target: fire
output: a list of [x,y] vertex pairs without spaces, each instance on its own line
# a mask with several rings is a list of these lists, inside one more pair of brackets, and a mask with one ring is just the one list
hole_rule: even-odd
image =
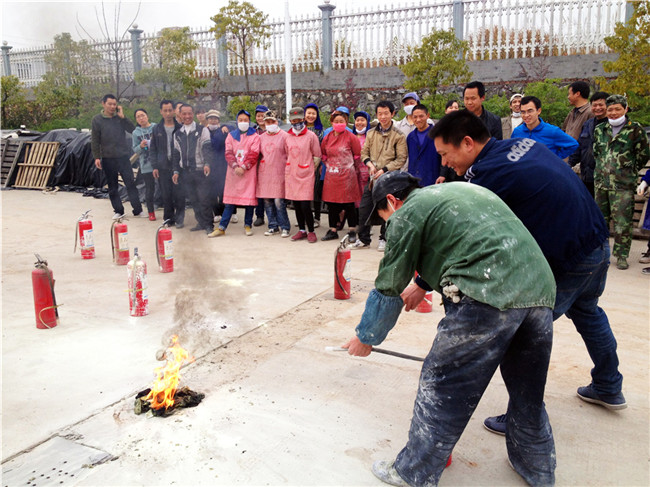
[[180,369],[185,362],[190,363],[194,361],[187,351],[178,344],[178,336],[174,334],[171,338],[171,346],[165,351],[166,364],[155,369],[156,377],[151,388],[150,393],[143,399],[150,402],[151,409],[171,408],[174,404],[174,399],[180,380]]

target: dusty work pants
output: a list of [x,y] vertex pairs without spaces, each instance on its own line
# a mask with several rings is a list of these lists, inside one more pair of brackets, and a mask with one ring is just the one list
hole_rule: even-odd
[[445,302],[446,316],[439,322],[437,335],[423,365],[407,444],[397,457],[395,467],[400,476],[411,486],[431,486],[437,484],[453,449],[479,402],[495,371],[499,367],[510,397],[506,430],[506,441],[509,459],[517,472],[531,485],[553,485],[556,462],[553,436],[543,401],[544,392],[552,344],[552,312],[550,308],[538,307],[502,311],[464,296],[459,303]]
[[108,187],[109,197],[114,211],[120,214],[124,214],[124,208],[119,194],[118,175],[121,175],[127,190],[128,197],[132,207],[134,215],[139,215],[143,210],[133,176],[133,172],[129,159],[127,156],[118,158],[101,158],[102,168],[106,176]]

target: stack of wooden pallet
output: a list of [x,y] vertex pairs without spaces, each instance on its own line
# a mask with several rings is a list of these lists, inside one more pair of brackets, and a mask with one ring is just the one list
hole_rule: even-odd
[[2,144],[2,186],[6,188],[12,184],[12,179],[16,170],[15,182],[13,186],[17,188],[36,189],[45,189],[52,173],[60,142],[52,142],[24,141],[15,139],[3,139]]

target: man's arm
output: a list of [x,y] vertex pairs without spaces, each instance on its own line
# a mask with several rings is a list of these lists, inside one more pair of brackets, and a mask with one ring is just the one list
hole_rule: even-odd
[[572,137],[557,127],[555,126],[553,136],[557,150],[557,156],[563,159],[575,153],[579,145],[577,141]]

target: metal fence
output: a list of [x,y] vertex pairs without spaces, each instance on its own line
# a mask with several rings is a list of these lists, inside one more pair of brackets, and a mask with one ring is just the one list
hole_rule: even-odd
[[[325,68],[344,69],[402,65],[410,60],[410,48],[419,45],[421,39],[433,30],[447,30],[456,25],[457,35],[469,42],[467,60],[501,59],[608,52],[603,38],[613,33],[615,24],[625,20],[626,0],[441,0],[374,10],[333,11],[330,19],[324,12],[291,20],[292,71],[313,71]],[[200,45],[191,55],[197,60],[196,76],[213,78],[219,75],[240,75],[244,73],[243,62],[234,54],[226,51],[223,42],[219,42],[207,28],[190,30],[190,37]],[[3,45],[3,75],[9,69],[27,86],[35,86],[49,69],[45,57],[51,46],[34,49],[14,50]],[[271,34],[265,47],[254,49],[248,56],[249,72],[255,74],[284,73],[284,21],[275,20],[268,23]],[[125,40],[120,47],[120,77],[133,79],[133,55],[146,50],[147,44],[156,38],[156,34],[146,34],[136,39],[137,45]],[[93,45],[104,60],[92,76],[96,81],[112,78],[115,71],[115,62],[109,62],[105,43]]]

